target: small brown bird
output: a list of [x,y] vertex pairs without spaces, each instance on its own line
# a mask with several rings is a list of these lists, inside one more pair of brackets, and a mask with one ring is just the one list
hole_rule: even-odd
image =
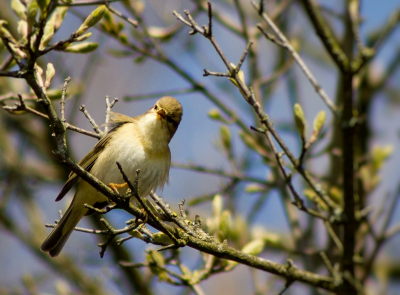
[[[170,150],[168,145],[180,123],[182,115],[182,106],[177,100],[171,97],[163,97],[157,101],[153,107],[143,114],[133,118],[121,114],[110,112],[110,129],[95,146],[79,163],[82,168],[89,172],[105,184],[117,184],[125,182],[116,164],[118,160],[128,177],[133,179],[136,175],[136,170],[140,168],[139,193],[141,197],[147,196],[151,191],[163,186],[168,181],[171,158]],[[59,254],[79,221],[85,215],[91,211],[83,205],[87,204],[96,207],[104,207],[109,199],[85,181],[80,180],[76,174],[71,172],[67,181],[55,201],[60,201],[79,179],[79,184],[74,197],[69,207],[59,222],[41,246],[41,251],[48,252],[53,257]]]

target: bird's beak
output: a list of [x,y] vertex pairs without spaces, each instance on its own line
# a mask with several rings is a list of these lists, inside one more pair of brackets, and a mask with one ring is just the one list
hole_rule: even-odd
[[161,109],[156,112],[162,119],[166,119],[166,114],[164,110],[162,109]]

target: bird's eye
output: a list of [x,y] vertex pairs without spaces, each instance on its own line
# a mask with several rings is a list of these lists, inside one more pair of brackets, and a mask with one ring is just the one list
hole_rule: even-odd
[[169,123],[174,123],[174,120],[170,117],[167,116],[166,118]]
[[154,109],[157,110],[158,108],[157,104],[156,106],[155,104]]

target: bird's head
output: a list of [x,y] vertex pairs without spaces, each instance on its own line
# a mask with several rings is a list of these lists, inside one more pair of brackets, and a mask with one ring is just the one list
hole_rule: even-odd
[[175,98],[166,96],[158,100],[155,104],[148,112],[153,112],[157,114],[157,120],[161,120],[162,125],[166,126],[167,131],[169,136],[169,141],[173,137],[180,123],[182,117],[183,111],[181,104]]

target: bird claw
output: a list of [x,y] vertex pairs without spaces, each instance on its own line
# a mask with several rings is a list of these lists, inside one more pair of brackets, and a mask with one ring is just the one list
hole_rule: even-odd
[[109,183],[108,187],[109,186],[116,194],[119,194],[118,188],[122,188],[128,185],[127,183],[119,184],[113,183]]

